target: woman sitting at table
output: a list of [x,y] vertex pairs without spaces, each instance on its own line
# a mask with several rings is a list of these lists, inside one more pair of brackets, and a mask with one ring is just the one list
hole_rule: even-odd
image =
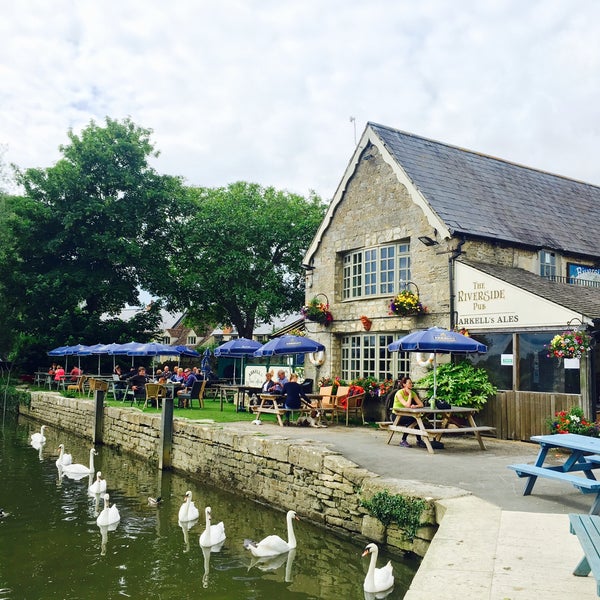
[[54,381],[58,387],[60,383],[64,381],[65,377],[65,371],[63,367],[59,364],[56,368],[54,374]]
[[274,386],[275,386],[275,382],[272,380],[273,376],[273,372],[272,371],[268,371],[265,375],[266,379],[261,388],[261,392],[266,394],[271,392]]
[[300,409],[302,405],[302,399],[310,407],[310,401],[306,395],[303,388],[298,382],[298,376],[296,373],[292,373],[288,382],[283,387],[283,395],[285,395],[285,409],[288,411],[285,416],[284,425],[289,425],[290,421],[290,411]]
[[[393,411],[397,409],[419,407],[423,407],[423,403],[415,392],[412,390],[413,384],[412,380],[408,376],[401,379],[401,387],[396,393],[394,397]],[[402,426],[408,427],[414,423],[416,425],[416,418],[408,416],[402,416],[400,419],[398,424]],[[404,432],[400,444],[403,447],[411,447],[407,440],[408,433]],[[420,439],[418,441],[424,444]]]

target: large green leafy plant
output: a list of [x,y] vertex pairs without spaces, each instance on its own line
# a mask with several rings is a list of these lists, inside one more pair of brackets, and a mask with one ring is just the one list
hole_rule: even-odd
[[[480,408],[487,402],[488,398],[496,394],[497,389],[489,380],[487,373],[484,369],[475,367],[469,362],[464,360],[454,364],[450,363],[440,365],[437,369],[436,374],[437,397],[446,401],[455,406],[462,406]],[[434,372],[432,371],[415,383],[416,386],[427,388],[427,396],[431,397],[433,393]]]

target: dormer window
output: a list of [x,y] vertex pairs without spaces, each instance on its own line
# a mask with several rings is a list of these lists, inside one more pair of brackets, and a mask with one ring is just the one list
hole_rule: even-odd
[[556,276],[556,258],[555,253],[547,250],[541,250],[539,254],[540,268],[540,276],[545,277],[551,278]]

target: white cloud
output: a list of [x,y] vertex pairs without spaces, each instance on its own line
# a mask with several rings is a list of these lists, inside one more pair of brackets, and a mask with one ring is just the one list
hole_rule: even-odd
[[0,143],[9,146],[4,160],[24,167],[48,167],[56,161],[70,127],[78,131],[90,121],[130,116],[138,125],[154,129],[154,140],[161,155],[155,166],[160,172],[184,176],[190,184],[218,186],[242,179],[306,194],[312,188],[327,199],[333,194],[355,145],[351,115],[356,117],[357,136],[369,120],[539,168],[600,184],[600,171],[596,157],[600,139],[599,117],[600,5],[594,0],[528,0],[464,1],[458,4],[441,0],[305,1],[279,0],[163,1],[158,0],[44,1],[23,0],[0,6],[0,37],[3,41]]

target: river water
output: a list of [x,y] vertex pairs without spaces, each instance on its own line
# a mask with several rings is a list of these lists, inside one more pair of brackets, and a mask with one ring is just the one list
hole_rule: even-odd
[[[30,443],[30,435],[40,429],[39,424],[22,418],[0,426],[0,506],[8,515],[0,518],[0,600],[149,598],[158,599],[299,599],[343,600],[373,598],[362,591],[369,558],[361,558],[363,543],[345,539],[303,520],[294,523],[298,549],[269,562],[259,564],[242,545],[245,537],[258,540],[275,533],[286,539],[285,513],[210,487],[184,473],[158,472],[155,466],[112,448],[98,445],[94,468],[104,473],[111,504],[116,503],[121,519],[113,531],[101,530],[95,522],[103,502],[88,494],[89,477],[76,481],[60,475],[55,463],[61,442],[73,456],[73,462],[89,464],[90,442],[53,427],[45,428],[46,443],[37,450]],[[380,552],[378,567],[391,558],[394,569],[395,585],[388,600],[402,599],[419,564],[416,560]],[[211,505],[213,522],[224,521],[227,538],[219,552],[203,552],[198,539],[204,528],[204,508]],[[192,491],[193,498],[201,517],[189,530],[178,523],[178,512],[187,490]],[[148,497],[162,497],[158,506],[150,506]]]

